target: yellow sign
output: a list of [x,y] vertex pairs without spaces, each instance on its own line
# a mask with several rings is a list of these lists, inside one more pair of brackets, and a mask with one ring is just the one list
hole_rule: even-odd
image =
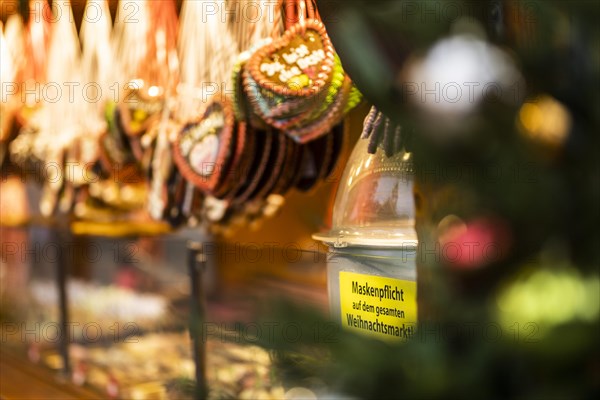
[[378,276],[359,274],[351,272],[341,271],[339,275],[341,314],[342,326],[376,338],[393,341],[404,341],[414,335],[417,318],[416,289],[416,282]]

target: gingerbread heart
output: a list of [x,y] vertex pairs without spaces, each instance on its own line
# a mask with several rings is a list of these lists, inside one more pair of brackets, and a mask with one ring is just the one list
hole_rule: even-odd
[[314,113],[315,104],[320,104],[325,101],[328,90],[323,90],[310,98],[306,98],[284,99],[280,97],[275,97],[256,83],[248,72],[245,72],[244,76],[246,84],[245,89],[250,99],[250,103],[257,114],[270,126],[280,130],[285,130],[300,124]]
[[213,194],[216,198],[221,199],[227,196],[237,185],[243,173],[247,171],[248,158],[245,153],[251,150],[245,122],[240,122],[236,124],[235,131],[235,144],[231,144],[234,151],[232,160],[228,168],[224,173],[222,182]]
[[258,85],[276,95],[288,98],[312,96],[324,89],[330,81],[334,64],[334,49],[323,25],[319,20],[309,19],[302,23],[296,24],[289,29],[279,38],[257,50],[250,58],[246,65],[246,69]]
[[174,159],[179,170],[184,177],[205,192],[212,193],[217,189],[228,169],[233,156],[234,134],[234,116],[232,107],[229,101],[224,98],[221,100],[213,99],[205,109],[200,119],[185,125],[175,140],[173,149]]
[[295,140],[300,143],[306,143],[327,134],[331,129],[334,126],[340,122],[343,117],[345,108],[351,92],[352,83],[347,75],[344,80],[344,81],[333,102],[329,108],[316,120],[307,125],[298,128],[294,128],[286,130],[286,133]]
[[136,158],[129,142],[123,128],[122,118],[120,110],[115,103],[108,102],[106,110],[106,116],[109,129],[100,136],[100,161],[104,170],[113,171],[117,168],[123,168],[127,166],[136,164]]
[[289,161],[289,152],[291,148],[288,145],[285,135],[281,134],[280,132],[274,131],[275,141],[271,156],[268,162],[267,167],[268,174],[265,175],[265,179],[260,182],[256,192],[252,194],[251,199],[261,199],[266,198],[277,185],[285,171],[286,168],[292,166],[286,164],[286,160]]
[[119,109],[121,114],[123,129],[128,136],[138,136],[144,133],[148,129],[150,125],[159,115],[164,106],[164,97],[159,95],[160,88],[154,86],[146,89],[142,84],[130,83],[124,97],[123,101],[119,103]]
[[261,188],[272,173],[268,168],[278,151],[277,142],[277,134],[270,129],[263,131],[251,129],[249,133],[254,136],[255,144],[255,150],[252,161],[249,167],[249,175],[246,181],[230,199],[232,204],[236,205],[240,205],[253,198],[253,195]]
[[287,143],[288,152],[286,155],[284,171],[277,183],[271,191],[271,193],[285,195],[291,188],[295,182],[301,162],[301,145],[296,142],[282,133],[281,135],[286,139]]

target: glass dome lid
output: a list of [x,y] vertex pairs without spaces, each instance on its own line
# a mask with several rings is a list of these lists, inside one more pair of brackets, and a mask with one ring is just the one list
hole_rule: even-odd
[[338,248],[351,246],[397,248],[415,248],[417,243],[416,233],[414,229],[415,213],[412,189],[413,185],[413,167],[411,153],[401,152],[388,158],[380,148],[375,154],[368,154],[368,140],[360,139],[355,147],[349,159],[339,184],[333,210],[332,228],[329,232],[314,234],[313,238]]

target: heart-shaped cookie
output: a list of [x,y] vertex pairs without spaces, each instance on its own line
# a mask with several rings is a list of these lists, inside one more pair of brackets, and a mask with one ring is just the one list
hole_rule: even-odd
[[155,86],[147,88],[140,83],[130,83],[123,99],[118,106],[120,111],[123,129],[128,136],[138,136],[146,132],[152,122],[157,119],[164,106],[164,97],[160,95],[160,89]]
[[183,176],[199,188],[208,193],[213,193],[222,181],[228,169],[234,153],[232,147],[234,143],[234,116],[232,107],[229,101],[224,98],[220,100],[214,98],[205,109],[200,119],[185,125],[176,138],[173,149],[174,159],[179,170]]
[[291,166],[285,164],[288,159],[289,161],[289,152],[290,148],[285,136],[279,132],[274,131],[275,142],[267,166],[267,173],[264,178],[259,184],[256,192],[251,195],[250,199],[264,199],[271,193],[281,179],[286,168]]
[[246,129],[246,122],[238,122],[235,127],[235,142],[232,146],[234,150],[231,163],[227,169],[223,174],[223,179],[219,187],[215,189],[214,194],[215,197],[221,199],[227,196],[235,188],[239,181],[244,168],[247,168],[247,160],[248,158],[245,153],[250,150],[249,145],[250,145]]
[[236,144],[236,154],[240,158],[231,162],[231,167],[225,179],[223,194],[219,194],[218,199],[226,201],[231,207],[236,198],[240,197],[244,191],[261,171],[258,171],[261,157],[266,148],[270,148],[270,142],[266,143],[262,135],[257,135],[255,130],[249,123],[238,122],[238,136]]
[[120,109],[114,103],[108,102],[106,110],[106,115],[108,127],[107,131],[100,135],[100,149],[99,159],[104,171],[113,171],[136,165],[137,161],[123,128]]
[[244,75],[245,81],[245,89],[251,104],[256,113],[269,125],[279,130],[285,130],[300,125],[312,115],[315,111],[315,107],[325,102],[329,90],[323,90],[313,96],[306,98],[295,98],[293,99],[276,96],[261,87],[255,82],[250,74],[246,71]]
[[319,118],[304,126],[297,128],[288,129],[286,133],[295,140],[300,143],[306,143],[322,136],[331,130],[334,126],[340,122],[343,117],[346,104],[352,87],[352,83],[347,75],[344,80],[344,81],[333,102],[329,108]]
[[296,189],[305,192],[311,190],[319,181],[325,179],[331,171],[331,167],[338,155],[334,154],[336,146],[335,132],[331,132],[305,144],[299,144],[305,149],[304,156],[302,160],[301,172],[295,184]]
[[270,193],[284,195],[289,191],[295,182],[298,172],[300,166],[302,153],[301,152],[301,145],[285,135],[281,134],[286,139],[288,151],[286,155],[284,170],[279,180]]
[[324,26],[319,20],[309,19],[302,23],[296,24],[289,29],[279,38],[257,50],[250,58],[245,67],[248,72],[259,86],[271,92],[276,95],[288,98],[312,96],[324,89],[330,81],[334,63],[334,51]]
[[233,205],[239,205],[244,203],[248,200],[252,198],[253,194],[262,187],[262,183],[267,180],[272,171],[268,170],[268,166],[271,160],[277,152],[277,135],[270,129],[264,131],[251,129],[248,134],[253,136],[255,143],[255,150],[253,159],[249,167],[249,172],[248,177],[244,183],[230,199]]

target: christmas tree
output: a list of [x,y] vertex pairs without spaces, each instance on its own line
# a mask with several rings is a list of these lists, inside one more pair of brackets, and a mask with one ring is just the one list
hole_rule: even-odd
[[[327,0],[318,2],[319,10],[345,69],[368,100],[399,129],[393,131],[414,155],[416,223],[419,238],[418,277],[419,326],[416,335],[405,344],[393,346],[337,332],[335,343],[322,346],[331,351],[331,361],[303,368],[308,357],[286,358],[289,373],[308,378],[316,370],[340,393],[360,398],[594,398],[600,394],[599,358],[600,284],[599,272],[600,172],[600,30],[596,22],[600,16],[600,3],[584,1],[463,1]],[[297,309],[280,312],[279,317],[317,318]],[[389,147],[383,135],[372,139],[378,146]]]

